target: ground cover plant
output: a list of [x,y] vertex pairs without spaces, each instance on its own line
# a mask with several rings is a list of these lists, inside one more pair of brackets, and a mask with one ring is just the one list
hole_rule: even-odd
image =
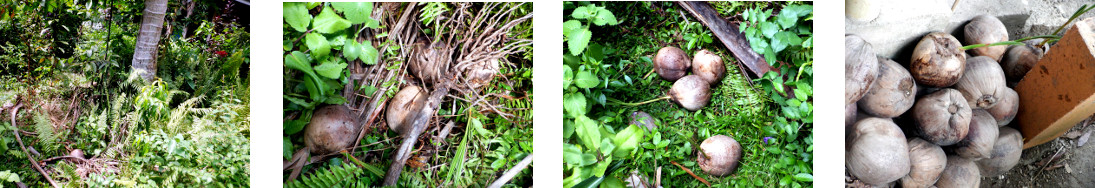
[[284,181],[286,187],[365,187],[386,186],[409,187],[524,187],[531,186],[532,130],[532,3],[348,3],[284,3],[284,102]]
[[206,187],[249,187],[249,34],[247,21],[248,5],[235,2],[198,0],[179,2],[122,0],[70,1],[0,1],[0,100],[4,117],[0,127],[0,187],[161,187],[189,186]]
[[[660,185],[679,187],[720,187],[765,186],[811,187],[812,178],[812,5],[801,2],[711,2],[715,10],[741,26],[739,31],[749,40],[749,48],[765,58],[775,71],[757,76],[752,75],[736,60],[711,31],[677,3],[669,2],[564,2],[563,98],[564,102],[564,171],[562,175],[564,187],[648,187]],[[705,49],[722,58],[725,76],[709,86],[709,102],[695,110],[675,99],[663,100],[681,92],[666,92],[678,87],[655,68],[663,47],[676,47],[689,57]],[[734,148],[733,143],[740,145],[740,157],[731,153],[719,154],[713,150],[723,147]],[[735,171],[733,166],[707,166],[725,164],[709,160],[739,157]],[[711,147],[707,146],[709,138],[715,138]],[[736,141],[731,142],[719,135],[727,136]],[[687,77],[674,76],[682,80],[693,80]],[[700,160],[699,153],[704,153],[707,158]],[[673,69],[693,72],[698,69]]]

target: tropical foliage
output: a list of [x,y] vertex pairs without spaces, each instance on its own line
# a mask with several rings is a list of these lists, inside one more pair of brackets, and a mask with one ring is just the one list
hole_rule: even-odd
[[[27,185],[31,187],[49,187],[51,180],[64,187],[170,187],[183,185],[205,187],[249,187],[249,116],[249,27],[236,16],[247,6],[231,2],[201,0],[170,3],[158,52],[159,71],[154,80],[143,81],[130,71],[130,62],[144,4],[140,0],[33,1],[0,1],[0,50],[0,103],[6,103],[0,134],[0,172],[0,186]],[[37,171],[29,159],[38,161],[44,171]],[[76,151],[82,152],[82,157],[73,157]]]

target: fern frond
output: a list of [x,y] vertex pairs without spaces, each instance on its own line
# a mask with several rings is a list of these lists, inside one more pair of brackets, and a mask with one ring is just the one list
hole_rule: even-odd
[[168,123],[166,126],[166,128],[170,129],[172,134],[182,132],[187,132],[179,130],[180,127],[178,125],[187,117],[193,112],[198,111],[193,108],[196,104],[201,102],[204,98],[204,96],[199,96],[187,100],[180,104],[173,110],[171,112],[168,119],[169,119]]
[[343,165],[334,167],[327,169],[320,169],[315,171],[312,175],[303,177],[302,178],[286,184],[285,187],[292,188],[315,187],[366,187],[371,184],[372,178],[365,178],[366,174],[364,169],[349,163],[344,163]]
[[38,138],[41,145],[46,147],[40,148],[43,150],[49,150],[45,148],[57,148],[52,146],[56,145],[57,138],[52,123],[45,113],[43,114],[39,112],[33,112],[33,117],[35,129]]

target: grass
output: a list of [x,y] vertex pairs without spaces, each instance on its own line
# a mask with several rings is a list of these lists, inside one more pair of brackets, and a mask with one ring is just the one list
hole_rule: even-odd
[[[633,111],[645,111],[660,121],[656,132],[646,137],[642,148],[623,168],[624,173],[614,173],[615,178],[626,179],[633,170],[652,180],[656,169],[660,167],[663,185],[672,185],[676,187],[700,187],[707,186],[669,162],[677,162],[711,183],[714,187],[761,186],[778,185],[785,176],[776,173],[786,168],[796,168],[781,166],[780,160],[789,160],[780,151],[803,147],[783,139],[803,139],[799,138],[785,138],[768,133],[764,128],[769,126],[778,112],[774,110],[774,104],[761,87],[750,84],[749,78],[744,77],[732,55],[717,39],[712,42],[701,42],[693,48],[685,47],[689,40],[686,36],[696,34],[703,36],[706,29],[685,11],[672,3],[662,2],[640,2],[636,3],[605,3],[608,9],[615,12],[622,24],[612,27],[592,27],[595,34],[591,43],[616,48],[608,50],[617,52],[603,62],[621,62],[612,67],[619,71],[619,77],[610,78],[624,81],[625,86],[611,88],[615,93],[606,93],[606,97],[627,102],[637,102],[664,96],[672,84],[649,72],[653,69],[649,61],[658,49],[664,46],[678,46],[688,54],[701,49],[708,49],[723,57],[727,67],[726,77],[712,88],[713,96],[710,104],[698,111],[692,112],[668,101],[660,101],[634,107],[594,104],[590,117],[604,117],[601,121],[617,130],[625,128]],[[702,173],[696,162],[696,150],[703,139],[716,135],[729,135],[742,145],[744,154],[739,167],[731,176],[715,177]],[[765,6],[758,3],[741,5],[744,6]],[[732,6],[720,3],[715,6]],[[765,143],[765,137],[773,138]]]

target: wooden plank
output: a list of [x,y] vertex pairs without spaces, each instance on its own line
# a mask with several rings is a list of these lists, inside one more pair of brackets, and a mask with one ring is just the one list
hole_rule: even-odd
[[1016,120],[1025,141],[1024,149],[1039,145],[1055,139],[1095,112],[1095,48],[1095,18],[1088,18],[1076,23],[1049,52],[1044,58],[1039,61],[1015,88],[1020,97],[1020,105]]
[[753,73],[759,77],[770,71],[778,71],[768,64],[763,57],[752,50],[749,43],[742,33],[739,32],[738,25],[731,23],[727,20],[722,18],[707,2],[692,1],[677,2],[688,11],[702,23],[708,27],[712,32],[722,43],[727,48],[733,53],[735,57]]

